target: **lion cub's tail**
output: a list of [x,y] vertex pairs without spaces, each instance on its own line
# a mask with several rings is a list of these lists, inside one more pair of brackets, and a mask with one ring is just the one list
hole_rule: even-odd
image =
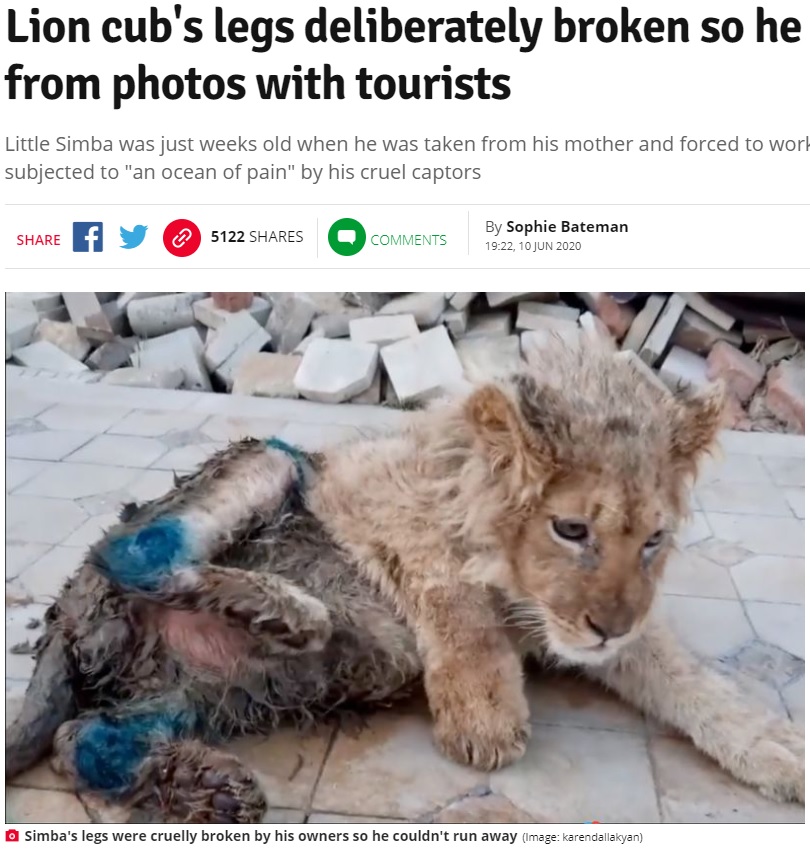
[[16,720],[6,731],[6,779],[10,779],[32,766],[49,752],[56,731],[60,725],[76,716],[77,710],[72,683],[72,669],[67,649],[66,638],[58,629],[45,636],[46,643],[39,653],[36,668],[25,695],[22,709]]

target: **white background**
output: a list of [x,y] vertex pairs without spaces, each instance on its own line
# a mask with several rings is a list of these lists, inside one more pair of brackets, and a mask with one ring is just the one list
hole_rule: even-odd
[[[592,137],[804,138],[809,130],[806,82],[810,68],[810,10],[805,0],[759,0],[771,17],[798,16],[805,30],[800,44],[757,44],[754,27],[757,2],[720,0],[626,3],[634,15],[685,16],[692,26],[690,44],[554,44],[551,26],[555,2],[517,2],[519,15],[546,17],[538,46],[533,53],[521,54],[517,45],[308,44],[303,36],[304,23],[319,3],[235,2],[224,4],[228,16],[286,15],[295,18],[296,40],[259,55],[248,44],[217,44],[213,39],[213,1],[184,2],[184,12],[205,18],[206,39],[198,45],[184,45],[178,31],[168,44],[108,45],[99,38],[102,18],[148,10],[149,3],[72,2],[39,2],[40,14],[85,15],[94,27],[92,44],[3,44],[4,67],[22,61],[25,73],[97,73],[102,79],[102,101],[7,101],[3,85],[2,136],[145,137],[251,137],[294,136],[419,138],[446,135],[458,138]],[[305,183],[299,179],[259,184],[200,183],[68,182],[37,186],[3,181],[4,218],[0,240],[3,267],[184,269],[257,268],[257,255],[249,250],[220,252],[207,245],[186,261],[173,258],[159,246],[163,226],[175,217],[198,217],[200,227],[293,226],[303,218],[321,220],[317,263],[308,247],[299,256],[262,254],[258,267],[450,266],[460,268],[545,266],[572,268],[807,268],[807,207],[738,206],[730,219],[723,206],[695,216],[670,204],[804,205],[810,201],[809,154],[738,153],[732,154],[413,154],[237,155],[176,154],[171,164],[224,166],[236,163],[392,164],[479,166],[482,180],[440,183],[384,182]],[[330,220],[373,204],[387,204],[385,222],[408,232],[456,231],[468,211],[477,220],[496,216],[487,204],[535,204],[531,217],[557,215],[545,205],[650,204],[627,209],[643,226],[644,240],[634,239],[577,261],[541,256],[529,263],[456,252],[442,257],[364,251],[353,259],[330,255],[324,236]],[[511,75],[512,96],[506,101],[362,101],[354,95],[354,75],[361,65],[376,73],[434,74],[447,62],[456,73],[486,69]],[[128,101],[117,113],[111,107],[112,74],[134,72],[140,61],[154,74],[182,73],[192,66],[204,73],[246,74],[249,96],[242,101]],[[251,89],[252,74],[291,72],[293,64],[320,66],[327,62],[347,79],[346,101],[262,101]],[[401,16],[506,15],[506,2],[389,2],[390,13]],[[74,220],[105,221],[105,254],[92,259],[70,251],[70,224]],[[746,23],[746,35],[739,44],[701,44],[701,19],[736,15]],[[33,221],[42,231],[64,233],[61,252],[15,248],[14,235]],[[559,0],[568,16],[619,15],[620,2]],[[142,250],[118,252],[117,227],[148,223],[151,231]],[[20,154],[3,152],[3,165],[67,163],[66,154]],[[70,164],[119,164],[132,158],[118,154],[71,154]],[[221,204],[316,205],[311,207],[245,209]],[[597,208],[575,209],[577,219],[604,221]],[[351,3],[328,2],[329,16],[350,13]],[[372,209],[363,222],[369,232],[384,228]],[[14,271],[9,282],[31,283],[33,272]],[[420,204],[458,204],[458,209],[423,210]],[[723,283],[740,273],[712,271],[711,278]],[[806,279],[806,271],[782,274],[784,283]],[[15,3],[19,17],[25,19],[33,4]],[[139,164],[160,165],[153,157],[142,157]],[[706,220],[717,226],[707,239]],[[170,16],[173,3],[157,6]],[[16,204],[64,204],[23,208]]]

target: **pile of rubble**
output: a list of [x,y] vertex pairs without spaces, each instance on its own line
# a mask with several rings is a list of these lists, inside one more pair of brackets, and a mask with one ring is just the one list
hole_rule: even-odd
[[526,357],[538,358],[555,336],[573,343],[588,335],[605,339],[663,391],[724,378],[730,387],[729,424],[739,429],[804,432],[804,345],[785,329],[744,325],[699,293],[366,293],[8,293],[6,305],[6,358],[26,367],[83,380],[123,385],[228,392],[253,396],[303,398],[329,403],[417,405],[479,379],[511,373]]

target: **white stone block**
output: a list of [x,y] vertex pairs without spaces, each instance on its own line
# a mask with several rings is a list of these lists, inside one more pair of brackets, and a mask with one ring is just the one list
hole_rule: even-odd
[[713,324],[726,331],[730,331],[735,322],[735,318],[731,315],[710,303],[701,293],[683,293],[688,306]]
[[540,302],[523,301],[519,303],[516,324],[517,330],[540,330],[552,327],[557,323],[563,321],[576,322],[579,317],[579,310],[562,304],[548,304]]
[[313,332],[319,331],[324,333],[325,338],[345,338],[350,336],[350,323],[354,320],[370,316],[369,310],[362,307],[350,307],[344,306],[340,311],[320,314],[313,319],[311,327]]
[[183,388],[201,391],[212,391],[211,382],[203,361],[203,345],[195,328],[185,328],[157,338],[141,341],[132,358],[133,366],[150,370],[179,369],[184,373]]
[[95,293],[81,292],[77,293],[67,292],[61,292],[71,320],[82,335],[102,339],[112,339],[115,335],[114,329],[109,317]]
[[5,332],[7,353],[9,348],[13,351],[29,344],[32,340],[39,321],[37,313],[30,310],[8,307],[6,311]]
[[457,384],[464,381],[463,368],[445,327],[441,326],[424,332],[417,337],[407,339],[383,348],[381,354],[388,377],[400,402],[428,400],[445,392],[452,392]]
[[474,315],[470,317],[465,335],[465,338],[473,338],[481,336],[509,336],[511,329],[511,315],[507,310]]
[[131,367],[122,367],[105,373],[100,381],[107,385],[134,387],[164,389],[178,389],[184,382],[184,373],[182,369],[158,369],[154,370]]
[[193,294],[177,293],[158,296],[153,298],[131,301],[126,310],[131,328],[136,335],[143,338],[151,338],[183,328],[192,327],[195,322]]
[[270,335],[255,320],[246,310],[231,314],[229,320],[218,329],[215,333],[210,335],[205,347],[204,359],[209,371],[215,371],[238,351],[243,348],[247,348],[246,354],[258,352],[271,341]]
[[47,341],[37,341],[12,352],[14,361],[29,368],[50,370],[54,372],[65,373],[88,371],[88,367],[65,352],[51,342]]
[[292,352],[306,335],[316,311],[315,305],[309,298],[302,294],[292,293],[264,293],[270,297],[273,308],[266,326],[266,330],[270,333],[276,352],[286,354]]
[[412,314],[420,328],[432,327],[438,324],[446,305],[445,293],[425,293],[415,292],[394,298],[378,311],[378,315]]
[[303,355],[311,343],[316,339],[321,339],[326,338],[325,331],[321,328],[314,330],[303,339],[295,348],[292,353],[294,354]]
[[299,394],[293,382],[301,362],[301,356],[261,352],[247,355],[239,364],[235,372],[232,393],[236,395],[271,397],[297,398]]
[[450,307],[456,310],[463,310],[468,307],[478,294],[474,292],[472,293],[447,293],[448,302]]
[[90,352],[91,346],[88,341],[80,337],[74,325],[68,322],[57,322],[46,319],[42,319],[37,327],[34,336],[35,341],[46,341],[51,342],[71,357],[82,362]]
[[698,355],[692,352],[674,345],[659,370],[659,376],[664,383],[673,390],[681,386],[686,386],[699,389],[710,383],[706,373],[706,360]]
[[441,321],[447,328],[453,338],[458,339],[464,336],[468,328],[470,316],[468,308],[461,309],[447,308],[442,314]]
[[520,343],[518,336],[497,337],[493,336],[482,336],[480,337],[460,339],[456,344],[456,350],[464,370],[464,374],[468,381],[477,382],[506,378],[521,368]]
[[55,310],[63,306],[62,294],[59,292],[10,292],[6,294],[6,307],[13,307],[25,310],[32,310],[42,314]]
[[[299,393],[310,400],[328,403],[338,403],[346,401],[368,389],[373,382],[378,361],[378,347],[368,343],[357,343],[346,340],[316,339],[311,343],[303,357],[294,382]],[[384,351],[394,347],[389,345]]]
[[667,303],[640,350],[639,355],[644,362],[653,367],[657,365],[664,353],[686,307],[686,300],[677,293],[672,293]]
[[658,317],[663,309],[666,302],[665,297],[657,294],[650,294],[643,308],[639,311],[622,343],[622,350],[640,351]]
[[355,342],[376,344],[381,347],[419,334],[418,326],[413,316],[409,314],[403,314],[390,316],[384,315],[370,316],[352,319],[349,324],[350,339]]

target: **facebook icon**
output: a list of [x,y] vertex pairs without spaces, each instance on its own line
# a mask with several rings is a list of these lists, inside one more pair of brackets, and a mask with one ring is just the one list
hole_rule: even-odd
[[73,222],[73,252],[80,252],[99,253],[103,251],[103,222]]

